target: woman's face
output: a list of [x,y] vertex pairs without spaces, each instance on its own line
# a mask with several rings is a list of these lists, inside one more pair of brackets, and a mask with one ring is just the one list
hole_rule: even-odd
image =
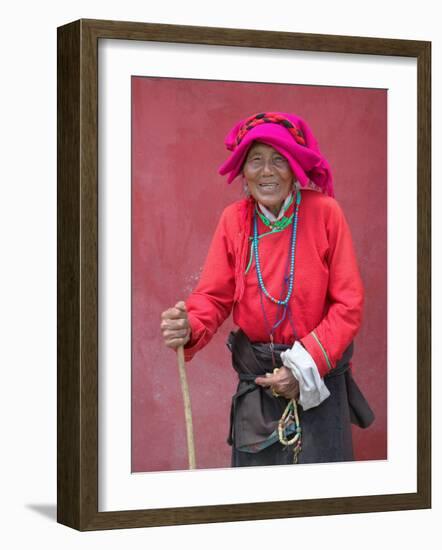
[[294,178],[291,168],[287,159],[273,148],[262,143],[256,142],[251,147],[247,155],[243,168],[243,174],[248,186],[249,191],[256,201],[258,201],[277,215],[278,214],[283,202],[291,191]]

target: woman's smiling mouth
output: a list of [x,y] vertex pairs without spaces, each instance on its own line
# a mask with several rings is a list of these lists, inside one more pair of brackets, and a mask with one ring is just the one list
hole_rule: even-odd
[[274,191],[278,189],[279,187],[279,183],[261,183],[257,185],[261,190],[266,191]]

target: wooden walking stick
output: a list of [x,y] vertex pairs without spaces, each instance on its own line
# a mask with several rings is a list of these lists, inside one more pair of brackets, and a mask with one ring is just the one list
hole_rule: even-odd
[[193,427],[190,396],[185,368],[184,351],[183,346],[179,346],[177,350],[178,364],[181,387],[183,397],[186,428],[189,469],[195,469],[196,467],[195,452]]

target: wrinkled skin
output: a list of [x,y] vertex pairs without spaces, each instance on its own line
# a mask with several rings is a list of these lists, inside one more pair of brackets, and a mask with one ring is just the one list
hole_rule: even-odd
[[261,203],[277,216],[283,203],[293,188],[294,175],[287,159],[272,147],[259,142],[255,142],[248,151],[243,167],[242,175],[250,193],[256,201]]
[[299,386],[298,382],[291,372],[292,371],[284,366],[279,368],[276,373],[270,374],[264,377],[257,377],[254,382],[262,387],[271,387],[274,392],[287,399],[297,399],[299,395]]
[[191,332],[186,308],[184,302],[180,300],[175,306],[164,311],[161,315],[161,322],[160,326],[162,333],[165,345],[171,348],[175,349],[186,344],[190,339]]

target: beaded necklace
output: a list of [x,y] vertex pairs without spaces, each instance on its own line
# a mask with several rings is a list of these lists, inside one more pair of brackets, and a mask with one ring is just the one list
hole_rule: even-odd
[[[290,218],[292,225],[289,254],[287,259],[289,270],[288,276],[284,278],[284,283],[288,283],[288,288],[284,300],[281,294],[280,300],[276,298],[269,293],[264,283],[259,256],[259,241],[257,217],[255,211],[253,222],[253,230],[252,249],[256,267],[256,271],[260,290],[261,305],[265,322],[269,330],[272,353],[273,356],[273,332],[282,322],[285,318],[287,311],[289,301],[293,291],[294,279],[295,257],[297,230],[299,211],[299,207],[301,200],[301,194],[298,189],[296,196],[295,212]],[[263,296],[282,308],[282,313],[280,319],[275,322],[270,328],[265,311],[263,301]],[[283,286],[282,295],[284,290]]]

